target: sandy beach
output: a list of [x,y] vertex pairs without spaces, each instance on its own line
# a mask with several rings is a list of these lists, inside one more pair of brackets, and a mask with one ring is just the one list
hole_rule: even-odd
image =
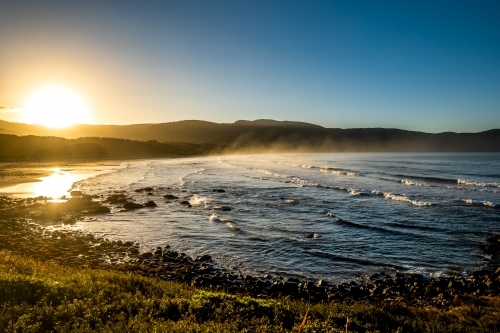
[[119,167],[122,162],[118,161],[95,162],[85,161],[80,161],[76,162],[50,162],[28,163],[0,163],[0,196],[30,197],[47,196],[56,198],[62,196],[69,190],[75,182],[107,172]]
[[35,182],[39,182],[42,177],[48,176],[53,173],[48,170],[34,168],[28,167],[18,167],[11,165],[12,166],[3,167],[0,171],[0,188],[8,187],[24,183]]

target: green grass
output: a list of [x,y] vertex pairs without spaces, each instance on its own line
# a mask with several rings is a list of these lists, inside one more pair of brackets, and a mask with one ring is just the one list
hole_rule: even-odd
[[309,316],[303,332],[346,332],[346,322],[350,332],[500,332],[500,299],[485,299],[482,306],[463,305],[447,310],[409,307],[401,304],[375,305],[310,304],[285,300],[261,299],[200,290],[182,284],[138,276],[131,273],[111,271],[71,268],[12,254],[6,251],[0,251],[0,332],[7,332],[95,332],[288,332],[297,332],[305,313],[309,308]]

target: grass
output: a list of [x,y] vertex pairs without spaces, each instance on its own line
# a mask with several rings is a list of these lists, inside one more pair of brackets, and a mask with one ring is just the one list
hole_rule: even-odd
[[178,283],[143,277],[124,272],[71,268],[48,262],[41,262],[28,257],[15,255],[7,251],[0,251],[0,331],[5,332],[215,332],[298,332],[307,312],[307,320],[301,332],[387,332],[500,332],[500,298],[483,298],[484,305],[464,305],[445,310],[427,307],[417,308],[395,303],[377,306],[362,304],[347,305],[334,303],[324,304],[310,304],[282,299],[262,299],[201,290]]

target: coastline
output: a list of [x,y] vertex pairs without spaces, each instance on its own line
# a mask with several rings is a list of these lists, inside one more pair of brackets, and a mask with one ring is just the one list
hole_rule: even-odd
[[[71,189],[74,183],[111,171],[118,167],[128,160],[115,160],[94,162],[85,160],[65,161],[35,162],[1,163],[2,171],[0,171],[0,196],[19,197],[24,198],[42,196],[50,196],[56,199],[65,194]],[[58,176],[57,179],[50,179],[56,176]]]
[[52,172],[45,170],[35,169],[34,171],[32,168],[10,167],[3,168],[0,172],[0,188],[3,188],[31,182],[37,182],[41,181],[41,178],[44,177],[49,176]]
[[[171,331],[181,332],[208,331],[231,332],[239,331],[282,332],[312,331],[387,332],[496,332],[500,326],[500,275],[499,258],[500,236],[484,244],[482,250],[491,255],[491,263],[466,277],[428,278],[418,274],[397,273],[393,275],[375,274],[365,281],[336,284],[330,284],[323,281],[298,280],[279,276],[253,276],[243,275],[223,269],[208,256],[192,258],[185,254],[176,252],[168,246],[141,252],[141,244],[128,241],[114,241],[81,231],[77,222],[82,217],[110,212],[108,208],[82,192],[74,191],[67,201],[59,203],[43,198],[20,198],[0,197],[0,282],[5,291],[4,296],[0,295],[0,305],[10,310],[0,312],[0,329],[14,327],[26,328],[38,325],[53,331],[64,322],[68,331],[86,325],[98,330],[108,326],[112,332],[119,327],[135,332],[139,322],[143,331]],[[124,209],[155,209],[152,202]],[[120,195],[107,197],[106,201],[121,201]],[[147,317],[141,315],[141,311],[147,311]],[[88,304],[84,312],[81,304]],[[90,319],[85,313],[93,313]]]
[[[457,276],[430,278],[422,275],[397,272],[392,276],[382,272],[371,275],[368,280],[337,284],[330,284],[323,280],[311,281],[272,275],[258,276],[243,275],[223,269],[207,255],[195,258],[172,250],[169,246],[155,248],[145,252],[139,250],[141,244],[128,241],[114,241],[81,231],[77,222],[84,216],[90,216],[109,212],[109,208],[97,201],[92,201],[94,197],[75,190],[65,203],[52,202],[46,198],[38,199],[0,197],[0,214],[3,218],[0,222],[0,249],[46,261],[53,261],[62,265],[127,272],[169,281],[181,282],[198,288],[268,299],[286,298],[314,303],[335,302],[350,304],[361,302],[374,304],[399,302],[414,306],[432,306],[440,308],[448,308],[465,304],[476,304],[483,297],[500,297],[500,236],[493,236],[480,248],[491,257],[489,264],[476,270],[466,277]],[[123,205],[126,210],[153,209],[157,206],[152,200],[145,204]],[[111,195],[105,201],[124,201],[121,195]],[[53,227],[54,223],[60,223],[61,227]]]
[[[92,196],[76,191],[61,202],[56,202],[47,196],[41,196],[35,200],[27,193],[1,198],[0,211],[0,218],[7,218],[13,223],[30,226],[32,234],[27,233],[27,237],[44,240],[48,242],[53,241],[53,236],[44,239],[45,234],[56,235],[70,241],[81,242],[81,236],[88,242],[88,246],[80,249],[79,261],[90,267],[127,270],[150,276],[151,265],[155,267],[153,276],[159,276],[163,279],[184,282],[200,287],[274,298],[284,296],[318,302],[337,300],[351,302],[362,300],[370,302],[391,301],[407,301],[411,304],[431,304],[437,306],[451,306],[458,296],[465,295],[473,298],[481,296],[500,296],[500,261],[496,252],[484,270],[479,268],[467,276],[456,276],[433,278],[419,274],[396,273],[396,275],[387,275],[383,272],[373,274],[367,281],[353,281],[333,285],[323,280],[312,281],[280,276],[252,276],[237,274],[221,268],[209,258],[191,258],[185,254],[172,251],[169,247],[152,249],[144,253],[139,252],[140,244],[128,242],[116,242],[86,234],[72,227],[82,216],[109,213],[109,204],[128,210],[146,207],[153,209],[156,205],[153,201],[143,204],[127,202],[128,198],[123,194],[108,194],[108,198],[93,201],[98,196]],[[11,165],[9,170],[17,185],[32,182],[40,182],[42,178],[55,173],[54,169],[78,171],[83,168],[108,166],[111,173],[116,167],[129,160],[101,161],[96,164],[89,161],[78,161],[26,163]],[[64,227],[46,230],[45,225],[58,223]],[[71,248],[72,245],[51,244],[48,248]],[[103,250],[102,254],[97,256],[89,246]],[[77,181],[97,175],[90,172]],[[31,245],[24,250],[29,253],[35,251]],[[107,249],[117,247],[121,250],[108,252]],[[16,251],[16,247],[3,247],[11,251]],[[7,181],[3,188],[11,186]],[[50,253],[45,253],[44,257],[50,257]],[[64,191],[70,191],[71,185]],[[5,239],[11,236],[4,235]]]

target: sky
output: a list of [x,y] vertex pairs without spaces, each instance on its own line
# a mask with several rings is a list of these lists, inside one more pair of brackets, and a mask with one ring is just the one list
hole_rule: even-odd
[[91,115],[89,122],[103,124],[157,123],[193,119],[230,123],[240,119],[268,119],[300,121],[341,128],[376,127],[397,128],[429,132],[475,132],[500,127],[500,1],[494,1],[214,1],[5,1],[0,7],[0,119],[20,122],[26,100],[38,90],[50,85],[68,88],[82,99]]

